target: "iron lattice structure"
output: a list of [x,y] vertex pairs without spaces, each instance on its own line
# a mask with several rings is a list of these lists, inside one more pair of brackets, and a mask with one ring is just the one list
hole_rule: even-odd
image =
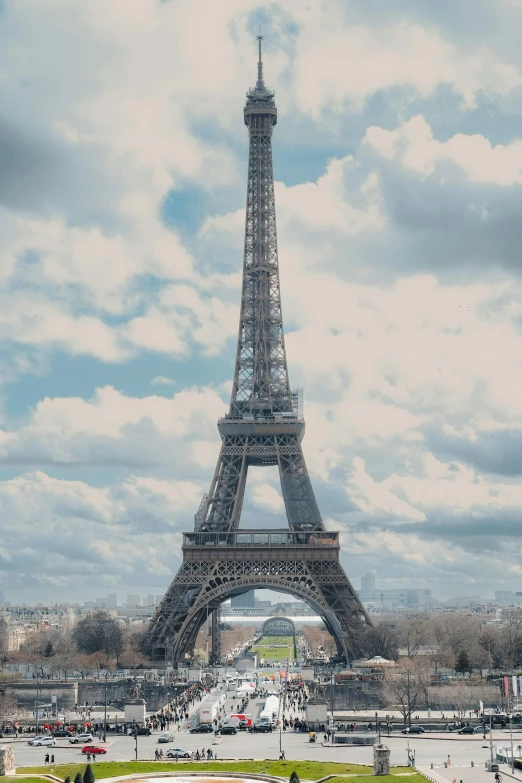
[[[272,156],[272,133],[278,117],[273,93],[264,86],[260,36],[257,86],[248,92],[244,115],[250,138],[241,310],[232,395],[228,414],[218,422],[222,445],[209,493],[204,496],[195,518],[195,534],[184,534],[183,563],[154,617],[147,637],[154,657],[181,661],[192,652],[197,633],[209,611],[213,611],[213,661],[219,660],[218,608],[226,598],[256,588],[272,588],[305,599],[321,616],[337,642],[338,652],[350,657],[358,653],[360,633],[369,620],[339,561],[338,535],[325,531],[306,466],[301,444],[305,428],[297,394],[290,389],[285,347],[279,276]],[[289,531],[238,532],[249,466],[278,466]],[[254,544],[244,543],[255,534],[260,540]]]

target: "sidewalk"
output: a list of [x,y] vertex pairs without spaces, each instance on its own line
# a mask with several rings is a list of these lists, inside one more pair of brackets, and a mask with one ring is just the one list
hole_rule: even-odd
[[[446,768],[442,765],[437,765],[433,768],[419,765],[416,769],[434,783],[453,783],[454,780],[458,783],[494,783],[494,773],[487,771],[484,766],[456,765],[452,765]],[[507,783],[513,780],[522,781],[522,772],[517,770],[512,776],[510,765],[499,765],[500,773],[504,779],[505,783]]]

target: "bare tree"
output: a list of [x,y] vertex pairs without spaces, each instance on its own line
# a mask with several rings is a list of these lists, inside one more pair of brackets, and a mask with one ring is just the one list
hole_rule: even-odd
[[53,666],[58,673],[63,676],[65,682],[70,673],[77,670],[79,659],[79,653],[75,642],[71,634],[64,634],[59,640],[56,645],[53,657]]
[[508,610],[504,610],[502,616],[501,643],[503,655],[503,661],[508,667],[512,668],[520,662],[522,658],[522,611],[519,609],[512,609]]
[[0,687],[0,724],[15,720],[18,716],[18,704],[16,696],[8,687]]
[[73,637],[76,642],[79,651],[86,654],[101,652],[109,657],[114,658],[118,661],[123,651],[123,632],[120,623],[106,611],[99,610],[91,613],[79,621],[73,632]]
[[4,662],[7,656],[9,648],[9,638],[8,623],[4,617],[0,617],[0,662]]
[[418,658],[413,660],[407,659],[402,659],[399,665],[385,671],[383,687],[383,694],[389,706],[395,707],[403,717],[404,725],[411,725],[411,716],[421,703],[426,701],[427,687],[429,680],[428,668],[424,662]]
[[390,660],[397,660],[397,634],[393,626],[386,622],[380,622],[366,629],[361,639],[361,644],[366,653],[369,657],[380,656]]
[[429,642],[429,628],[426,615],[420,614],[413,614],[402,618],[398,626],[398,640],[399,646],[405,649],[406,658],[412,659],[417,656],[421,646],[426,646]]

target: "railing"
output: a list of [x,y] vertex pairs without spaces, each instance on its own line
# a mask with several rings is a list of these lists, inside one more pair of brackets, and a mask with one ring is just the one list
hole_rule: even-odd
[[183,547],[252,547],[275,546],[294,547],[298,546],[331,547],[339,547],[339,533],[335,531],[312,531],[300,532],[267,530],[269,531],[256,531],[212,532],[192,532],[183,534]]

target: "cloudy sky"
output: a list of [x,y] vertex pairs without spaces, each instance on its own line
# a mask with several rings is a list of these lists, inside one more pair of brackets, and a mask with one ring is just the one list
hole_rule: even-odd
[[[190,530],[202,493],[207,491],[220,444],[215,420],[227,410],[238,320],[247,145],[242,116],[245,92],[255,82],[255,34],[261,24],[265,38],[265,78],[276,93],[279,117],[274,144],[281,280],[291,382],[304,390],[307,433],[303,444],[322,514],[329,528],[341,530],[344,566],[357,588],[362,575],[373,570],[379,587],[430,587],[436,595],[492,595],[495,589],[522,589],[522,103],[521,0],[341,0],[262,2],[251,0],[3,0],[0,4],[0,587],[12,601],[92,598],[109,592],[163,592],[179,565],[180,530]],[[285,524],[276,473],[251,470],[244,525],[271,527]]]

